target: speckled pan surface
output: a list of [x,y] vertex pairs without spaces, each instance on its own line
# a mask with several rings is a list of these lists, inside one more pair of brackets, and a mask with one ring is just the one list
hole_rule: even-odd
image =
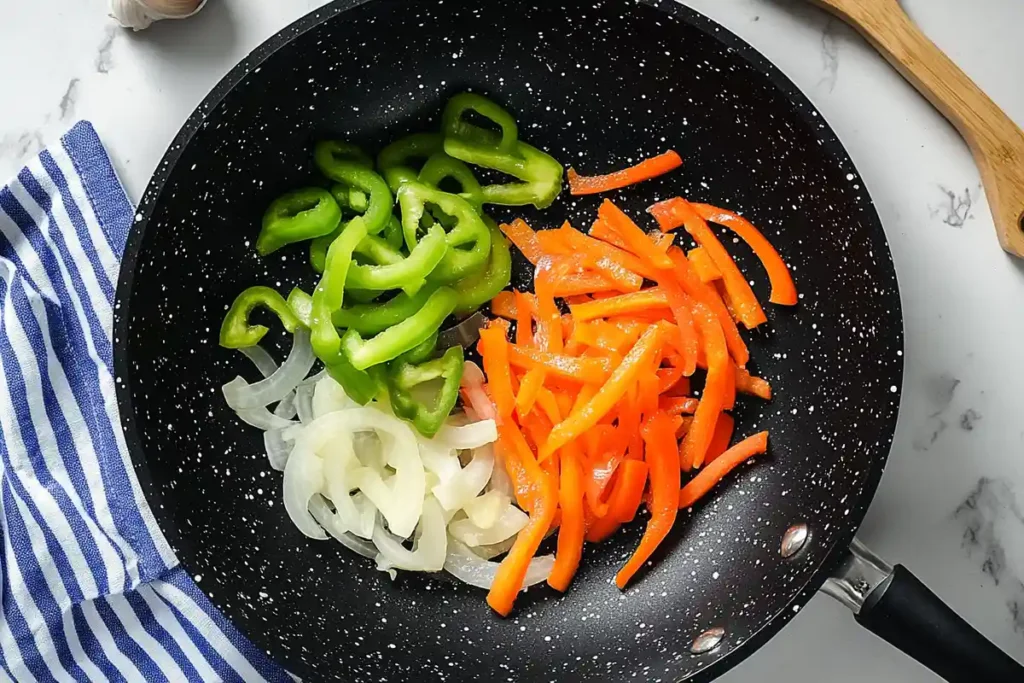
[[[895,427],[902,373],[902,322],[896,278],[880,224],[857,172],[830,129],[792,84],[749,46],[705,18],[675,3],[490,0],[378,0],[365,4],[339,1],[283,30],[225,78],[182,129],[149,186],[127,249],[118,292],[115,357],[122,417],[137,472],[162,528],[184,563],[212,599],[249,637],[304,680],[597,681],[708,679],[743,659],[800,609],[853,534],[880,476]],[[238,373],[253,377],[246,360],[217,346],[219,320],[237,291],[254,284],[313,286],[302,247],[261,261],[252,247],[264,206],[283,190],[312,181],[311,142],[336,135],[373,148],[404,133],[435,126],[445,97],[468,87],[491,94],[515,112],[525,138],[584,172],[600,172],[673,147],[687,160],[683,170],[617,196],[636,217],[654,200],[677,194],[741,210],[766,232],[793,267],[803,299],[794,311],[769,306],[770,330],[750,335],[753,368],[771,379],[777,397],[768,405],[744,398],[736,411],[738,433],[771,430],[771,454],[743,470],[692,513],[683,513],[661,561],[623,594],[610,581],[642,532],[638,524],[609,543],[587,549],[582,570],[565,597],[541,586],[524,595],[511,619],[499,620],[487,609],[483,593],[438,577],[403,575],[394,582],[336,544],[309,541],[290,525],[280,501],[281,476],[268,467],[259,432],[238,422],[224,404],[218,387]],[[540,227],[557,227],[566,217],[585,228],[599,200],[563,197],[545,214],[527,216]],[[793,560],[783,560],[777,551],[785,528],[800,520],[811,525],[810,546]],[[703,656],[689,654],[691,639],[712,625],[727,629],[723,646]],[[764,273],[744,245],[733,248],[762,300],[768,299]]]

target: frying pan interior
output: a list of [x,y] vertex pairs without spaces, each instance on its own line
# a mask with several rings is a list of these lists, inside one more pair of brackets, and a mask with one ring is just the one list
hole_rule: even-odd
[[[525,4],[517,0],[377,1],[365,4],[336,3],[282,31],[226,77],[181,130],[147,191],[124,260],[115,333],[119,396],[129,444],[150,505],[182,561],[213,600],[255,643],[307,680],[622,681],[710,677],[733,665],[786,622],[822,581],[836,549],[848,543],[877,482],[892,438],[901,381],[902,325],[897,285],[884,235],[856,169],[824,121],[780,73],[736,37],[679,4],[581,0]],[[522,137],[585,173],[603,172],[674,147],[686,161],[682,170],[612,196],[648,228],[643,209],[657,199],[679,194],[741,210],[765,231],[792,266],[803,299],[794,310],[769,307],[769,329],[748,334],[755,370],[770,379],[776,396],[769,404],[744,397],[736,409],[738,435],[770,429],[771,453],[740,472],[691,513],[684,512],[658,561],[624,594],[610,580],[643,531],[638,523],[604,545],[587,548],[581,571],[564,597],[543,586],[528,591],[509,620],[490,614],[483,593],[440,576],[402,575],[394,582],[335,543],[309,541],[290,525],[280,501],[281,476],[268,468],[259,432],[240,423],[224,404],[218,387],[236,375],[254,376],[245,358],[217,346],[217,331],[226,307],[243,287],[266,283],[282,291],[315,285],[302,245],[261,260],[252,249],[262,210],[276,195],[312,181],[311,143],[324,136],[352,140],[373,151],[404,133],[435,128],[445,98],[466,88],[487,93],[511,109],[520,123]],[[546,213],[493,210],[498,220],[524,214],[537,228],[559,226],[565,219],[586,230],[600,200],[564,196]],[[784,529],[800,521],[811,526],[812,539],[799,557],[783,561],[778,550]],[[725,237],[762,301],[768,298],[766,277],[748,248]],[[694,636],[715,625],[727,631],[721,648],[698,657],[688,651]],[[519,262],[515,282],[526,283],[530,271]]]

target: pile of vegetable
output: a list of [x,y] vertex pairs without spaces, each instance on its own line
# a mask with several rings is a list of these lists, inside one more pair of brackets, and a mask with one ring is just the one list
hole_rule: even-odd
[[[534,292],[501,292],[490,305],[498,318],[480,333],[479,347],[499,433],[498,451],[514,483],[518,505],[531,516],[503,563],[487,598],[492,608],[503,616],[510,611],[530,563],[547,531],[558,526],[557,552],[548,583],[557,590],[566,591],[581,561],[585,541],[601,542],[634,517],[643,503],[651,514],[639,546],[615,577],[623,589],[666,537],[680,509],[691,506],[740,463],[767,449],[767,432],[755,434],[730,447],[734,425],[730,413],[738,392],[770,399],[770,384],[746,372],[749,354],[737,325],[753,330],[767,318],[743,274],[708,225],[708,221],[728,227],[751,246],[768,271],[774,304],[795,305],[798,297],[787,266],[760,232],[743,218],[725,210],[674,198],[649,208],[664,234],[648,235],[611,201],[604,200],[588,235],[566,224],[559,229],[535,232],[521,220],[500,227],[535,268]],[[621,187],[615,175],[582,181],[570,171],[574,193]],[[674,244],[669,232],[682,226],[699,245],[687,254]],[[690,378],[699,367],[707,373],[699,399],[691,393]]]
[[[249,317],[257,306],[275,313],[289,333],[308,329],[313,352],[352,400],[363,406],[387,391],[394,414],[412,423],[421,435],[432,436],[439,430],[456,403],[463,361],[462,348],[454,344],[438,357],[438,332],[447,317],[470,314],[508,285],[512,271],[508,245],[493,221],[482,211],[485,204],[546,208],[561,192],[563,169],[555,159],[519,139],[516,122],[508,112],[481,96],[465,92],[452,98],[443,111],[441,132],[415,134],[388,145],[374,161],[358,147],[342,141],[323,141],[314,146],[314,163],[331,187],[307,187],[275,199],[265,213],[255,249],[265,257],[290,244],[308,241],[311,266],[322,275],[311,295],[296,287],[286,298],[271,288],[258,286],[243,291],[233,303],[221,327],[220,344],[230,349],[253,348],[267,332],[266,326],[250,324]],[[469,164],[512,177],[512,182],[481,186]],[[238,410],[242,419],[258,427],[269,427],[268,411]],[[470,113],[492,122],[495,130],[471,122]],[[459,186],[457,194],[440,189],[450,183]],[[397,200],[401,217],[393,214]]]

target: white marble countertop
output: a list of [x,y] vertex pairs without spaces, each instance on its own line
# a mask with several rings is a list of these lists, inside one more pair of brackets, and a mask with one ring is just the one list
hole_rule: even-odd
[[[862,528],[861,538],[889,560],[904,563],[988,637],[1024,661],[1024,417],[1020,412],[1024,382],[1024,314],[1024,263],[1011,260],[999,249],[976,167],[956,132],[851,30],[800,0],[685,0],[753,44],[791,77],[819,108],[848,149],[876,203],[893,252],[902,292],[906,329],[906,372],[902,410],[893,450],[881,487]],[[0,31],[0,180],[14,174],[26,158],[53,141],[78,118],[92,121],[111,154],[131,197],[138,199],[168,143],[198,102],[239,59],[287,23],[324,3],[320,0],[216,0],[187,22],[164,22],[136,35],[116,27],[107,16],[106,0],[4,2]],[[926,683],[937,678],[857,626],[843,607],[819,595],[777,638],[722,680],[816,682],[892,681]],[[1024,124],[1024,40],[1024,2],[1011,0],[903,0],[912,17],[1020,124]]]

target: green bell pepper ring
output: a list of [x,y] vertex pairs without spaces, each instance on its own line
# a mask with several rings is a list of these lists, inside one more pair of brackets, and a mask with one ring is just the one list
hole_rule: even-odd
[[353,252],[357,245],[366,235],[366,226],[363,218],[357,217],[349,221],[341,233],[331,245],[328,251],[323,275],[312,295],[311,316],[311,341],[314,352],[327,366],[336,362],[341,352],[341,339],[332,321],[332,313],[342,307],[347,276],[350,270]]
[[449,247],[443,259],[428,277],[433,282],[441,284],[450,284],[477,274],[484,268],[489,256],[491,245],[491,235],[485,224],[481,220],[474,229],[473,242],[471,249],[463,249],[456,245],[451,244],[455,231],[449,234]]
[[415,159],[426,159],[438,152],[443,151],[443,135],[436,133],[416,133],[391,143],[380,152],[377,159],[377,165],[392,192],[397,193],[401,185],[410,180],[416,180],[417,172],[410,164]]
[[447,178],[455,180],[461,188],[459,195],[473,206],[477,213],[481,212],[483,200],[481,186],[470,168],[466,164],[443,153],[438,153],[431,156],[426,162],[420,171],[418,181],[424,184],[440,189],[441,182]]
[[348,329],[340,345],[355,369],[365,369],[391,360],[421,344],[437,332],[443,322],[452,312],[457,302],[457,296],[454,291],[446,287],[441,287],[431,294],[421,309],[412,316],[365,341],[355,329]]
[[333,196],[328,192],[320,188],[304,188],[287,193],[273,201],[264,214],[262,221],[262,227],[256,242],[256,249],[261,256],[266,256],[288,244],[320,237],[329,234],[337,228],[342,216],[341,209]]
[[[448,349],[441,358],[414,365],[408,362],[396,361],[390,364],[387,382],[388,392],[393,412],[399,417],[411,422],[423,436],[432,437],[437,433],[453,409],[457,400],[464,366],[464,355],[462,347],[455,346]],[[429,405],[413,396],[413,390],[420,384],[441,378],[444,382],[434,396],[433,405]]]
[[223,321],[220,331],[219,342],[222,347],[236,349],[256,346],[269,330],[265,325],[251,325],[248,320],[250,314],[257,307],[264,307],[275,314],[289,333],[293,333],[302,323],[289,307],[284,298],[276,291],[266,286],[254,286],[246,289],[238,295],[230,307]]
[[[471,93],[463,93],[454,96],[448,102],[442,115],[442,124],[441,129],[446,138],[460,138],[472,143],[486,145],[507,154],[517,154],[518,131],[516,122],[510,113],[489,99],[480,95]],[[499,126],[501,130],[500,137],[495,132],[467,122],[462,117],[468,111],[473,111]]]
[[459,298],[455,311],[458,314],[470,313],[491,300],[510,284],[512,265],[509,244],[495,222],[488,217],[484,217],[491,234],[490,260],[485,271],[471,278],[464,279],[452,286]]
[[368,371],[355,370],[344,354],[339,354],[335,362],[324,365],[327,373],[341,385],[347,396],[360,405],[365,405],[379,396],[386,384],[386,376],[377,368],[372,368]]
[[476,239],[482,222],[480,216],[470,203],[458,195],[445,192],[416,181],[411,181],[400,187],[397,197],[402,216],[402,225],[406,244],[411,248],[415,247],[423,218],[428,204],[453,218],[455,222],[452,228],[452,234],[448,236],[448,246],[462,246]]
[[312,297],[299,287],[294,287],[287,297],[286,302],[290,310],[299,320],[307,328],[311,326],[312,312]]
[[436,330],[433,334],[424,341],[408,351],[402,354],[392,361],[392,364],[401,363],[419,364],[432,359],[434,355],[437,345],[440,332]]
[[397,217],[392,215],[387,225],[384,230],[384,239],[392,249],[399,250],[404,246],[404,235],[402,229],[401,223]]
[[358,214],[363,214],[367,209],[369,205],[369,198],[365,192],[355,188],[340,184],[334,184],[331,189],[331,193],[334,198],[342,209],[348,209]]
[[359,254],[370,261],[375,265],[392,265],[401,262],[405,257],[401,252],[391,247],[385,238],[375,235],[368,235],[356,247],[355,253]]
[[337,140],[328,140],[317,144],[314,148],[314,157],[315,161],[318,148],[321,154],[329,154],[331,159],[335,161],[347,161],[367,169],[373,169],[373,159],[358,146],[348,142]]
[[356,305],[335,311],[333,315],[333,321],[336,327],[354,329],[362,335],[374,335],[410,317],[420,310],[436,288],[428,285],[411,295],[401,292],[386,302]]
[[349,151],[352,146],[336,141],[321,141],[314,146],[314,161],[321,172],[327,177],[336,182],[363,192],[369,195],[368,205],[362,214],[368,234],[376,234],[384,230],[391,216],[394,202],[392,193],[386,182],[360,159],[353,160]]
[[408,256],[397,263],[386,265],[354,265],[348,272],[347,285],[352,288],[376,290],[401,289],[410,295],[415,293],[425,284],[426,278],[442,260],[448,248],[443,229],[435,225],[419,243],[414,246]]
[[516,154],[505,153],[492,146],[471,142],[462,138],[450,137],[445,139],[445,153],[466,163],[480,166],[498,171],[514,177],[523,182],[488,185],[480,188],[484,203],[515,206],[532,204],[539,209],[547,208],[560,193],[562,186],[563,168],[553,157],[523,142],[517,143]]

